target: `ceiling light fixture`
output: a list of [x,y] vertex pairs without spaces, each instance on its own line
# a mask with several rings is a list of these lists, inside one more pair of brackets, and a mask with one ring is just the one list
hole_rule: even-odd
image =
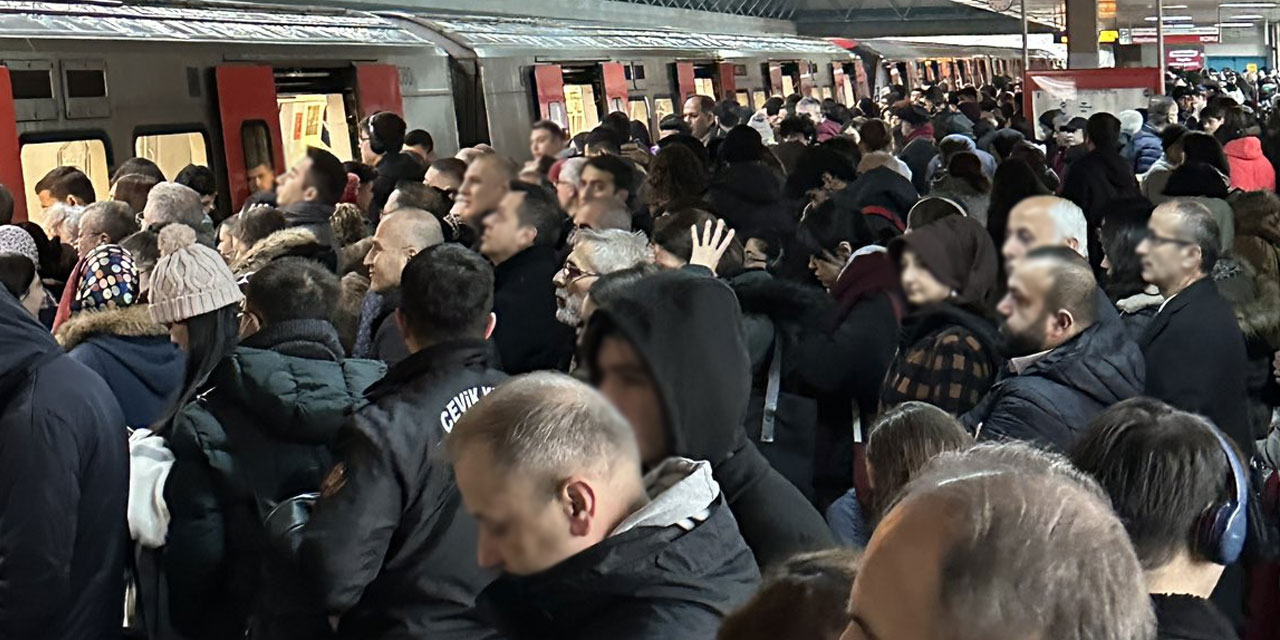
[[[1189,22],[1193,21],[1192,16],[1164,16],[1164,22]],[[1155,16],[1149,16],[1143,19],[1149,22],[1155,22],[1159,19]]]
[[1275,8],[1278,4],[1275,2],[1230,2],[1220,4],[1219,7],[1226,8]]
[[1251,28],[1255,26],[1255,24],[1250,22],[1222,22],[1214,25],[1216,28]]
[[1260,14],[1241,14],[1243,15],[1229,16],[1227,18],[1232,21],[1257,20],[1260,20],[1264,18],[1264,16]]

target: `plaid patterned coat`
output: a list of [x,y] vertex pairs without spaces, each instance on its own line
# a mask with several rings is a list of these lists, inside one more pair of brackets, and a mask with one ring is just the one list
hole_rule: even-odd
[[910,400],[927,402],[955,415],[961,415],[973,408],[986,394],[994,382],[1002,360],[998,353],[996,329],[984,318],[949,304],[915,313],[904,321],[904,340],[887,374],[881,393],[882,410]]

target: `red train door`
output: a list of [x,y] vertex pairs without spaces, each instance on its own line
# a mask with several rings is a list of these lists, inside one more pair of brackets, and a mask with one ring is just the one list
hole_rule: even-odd
[[393,112],[403,117],[403,105],[398,70],[394,65],[378,64],[356,64],[356,74],[358,101],[361,117],[364,118],[383,111]]
[[[719,62],[716,66],[716,76],[718,80],[719,97],[722,99],[732,99],[736,100],[736,88],[735,65],[729,62]],[[749,105],[741,105],[745,107]]]
[[285,171],[282,140],[276,91],[272,68],[264,65],[222,65],[216,68],[216,85],[232,210],[238,210],[250,194],[247,172],[256,166],[268,163],[277,176]]
[[776,62],[770,62],[768,65],[768,77],[770,93],[771,96],[777,96],[786,97],[783,95],[784,89],[782,79],[782,73],[781,64]]
[[534,65],[534,74],[536,94],[541,118],[555,122],[567,131],[569,126],[565,95],[562,69],[559,64]]
[[680,97],[678,108],[690,97],[696,94],[695,73],[693,62],[677,62],[675,65],[677,85],[677,91]]
[[601,63],[601,70],[604,88],[606,113],[620,112],[628,113],[627,105],[628,89],[624,66],[622,63]]
[[14,200],[13,213],[15,222],[27,220],[27,208],[25,200],[26,195],[21,164],[18,133],[16,127],[16,117],[9,69],[0,65],[0,182],[10,190]]

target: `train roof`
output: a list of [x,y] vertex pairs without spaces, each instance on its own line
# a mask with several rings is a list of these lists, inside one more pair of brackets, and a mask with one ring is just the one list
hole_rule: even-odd
[[394,21],[372,13],[337,9],[318,9],[313,7],[223,2],[156,4],[127,3],[118,1],[44,2],[0,0],[0,39],[146,40],[161,41],[309,45],[415,46],[435,48],[431,42]]
[[[859,39],[853,47],[854,51],[873,54],[889,60],[901,60],[963,58],[978,56],[1007,57],[1013,54],[1020,55],[1021,50],[1007,47],[976,45],[969,44],[961,45],[938,42],[929,42],[888,38]],[[1033,48],[1028,52],[1032,58],[1055,58],[1054,53]]]
[[786,34],[753,33],[749,34],[708,33],[667,26],[642,27],[614,25],[587,21],[532,17],[412,12],[395,14],[428,25],[483,58],[554,54],[565,57],[609,57],[620,53],[643,54],[647,53],[723,59],[754,57],[796,57],[808,54],[823,54],[848,57],[850,53],[826,40]]

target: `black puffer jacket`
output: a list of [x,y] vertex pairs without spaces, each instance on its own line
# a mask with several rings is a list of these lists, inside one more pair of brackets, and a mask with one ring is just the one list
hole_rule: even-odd
[[[477,605],[509,640],[651,640],[675,638],[714,638],[722,618],[750,597],[759,579],[758,571],[729,510],[704,463],[672,457],[645,476],[651,503],[625,519],[618,533],[540,573],[528,576],[504,575],[483,591]],[[677,520],[697,522],[689,528]]]
[[778,170],[762,162],[745,162],[724,167],[714,175],[707,193],[707,199],[720,217],[744,239],[760,232],[786,233],[794,230],[794,221],[787,215],[782,193],[784,178]]
[[384,154],[375,167],[376,175],[373,184],[370,208],[366,215],[372,225],[377,226],[383,209],[399,181],[421,182],[424,178],[427,168],[417,154],[402,152]]
[[340,616],[338,637],[352,639],[477,639],[491,635],[472,611],[475,597],[493,576],[477,567],[475,522],[464,512],[450,466],[440,461],[435,450],[460,415],[506,377],[491,367],[487,342],[463,340],[438,344],[413,354],[395,366],[365,394],[369,401],[342,430],[337,449],[338,463],[301,534],[298,563],[314,585],[329,615]]
[[648,365],[664,410],[669,454],[710,462],[746,541],[761,566],[768,566],[798,552],[831,546],[832,539],[823,519],[801,493],[775,470],[747,438],[743,425],[751,389],[750,365],[744,342],[741,314],[733,291],[717,280],[682,271],[655,274],[632,285],[615,300],[594,313],[583,338],[583,361],[598,379],[597,359],[603,336],[620,334],[628,339]]
[[997,382],[980,404],[961,418],[966,427],[977,432],[980,440],[1020,440],[1064,452],[1071,449],[1079,435],[1096,415],[1112,404],[1141,394],[1144,388],[1145,368],[1141,350],[1126,334],[1122,322],[1111,321],[1097,323],[1027,367],[1020,375],[1007,375]]
[[299,494],[318,490],[333,460],[329,449],[348,411],[384,369],[380,362],[343,358],[335,328],[322,320],[293,320],[271,325],[247,339],[215,369],[197,400],[187,405],[163,433],[176,459],[163,491],[172,516],[162,560],[169,589],[169,611],[173,627],[189,638],[243,638],[251,612],[268,619],[277,613],[258,595],[267,535],[262,523],[278,503]]
[[0,498],[5,506],[0,522],[0,638],[30,640],[103,640],[120,637],[124,589],[123,576],[128,533],[125,521],[129,465],[124,418],[110,389],[93,371],[63,354],[55,339],[0,286],[0,414]]

